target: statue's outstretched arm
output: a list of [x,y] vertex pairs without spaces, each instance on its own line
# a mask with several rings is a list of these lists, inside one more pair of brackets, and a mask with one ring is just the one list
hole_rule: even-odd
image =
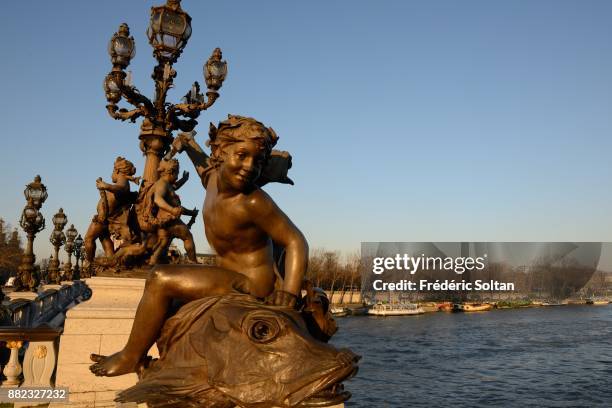
[[119,193],[129,191],[129,183],[127,178],[120,178],[118,182],[113,184],[104,182],[101,177],[96,180],[96,186],[99,190],[108,191],[114,193]]
[[192,162],[198,175],[203,179],[205,172],[209,165],[209,157],[195,140],[194,135],[195,137],[196,131],[179,133],[175,138],[172,144],[171,149],[166,158],[170,158],[175,154],[185,151]]
[[173,187],[175,191],[178,190],[188,181],[189,177],[189,172],[185,171],[183,171],[182,177],[175,183],[174,183]]

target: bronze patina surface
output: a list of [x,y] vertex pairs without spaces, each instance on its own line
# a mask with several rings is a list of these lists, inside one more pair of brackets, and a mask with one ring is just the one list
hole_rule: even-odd
[[[166,363],[144,369],[145,354],[162,333],[159,346],[166,350],[173,350],[174,336],[163,341],[164,333],[177,333],[176,320],[165,321],[173,301],[191,302],[185,308],[191,309],[193,301],[206,302],[212,297],[250,294],[249,308],[267,311],[280,309],[291,311],[298,305],[307,319],[296,312],[291,312],[293,323],[300,333],[297,337],[316,348],[321,348],[335,355],[332,359],[312,357],[309,370],[320,374],[322,378],[314,379],[306,375],[304,362],[289,357],[286,375],[293,379],[286,384],[276,377],[265,380],[283,391],[268,389],[259,398],[273,400],[281,406],[297,406],[309,397],[323,391],[329,394],[327,400],[330,404],[340,398],[348,398],[347,394],[336,395],[336,389],[327,389],[355,371],[357,357],[348,352],[340,352],[319,340],[327,340],[336,329],[327,311],[308,288],[309,297],[302,301],[300,297],[308,256],[308,246],[301,232],[259,186],[258,179],[266,167],[278,138],[275,132],[252,118],[230,115],[227,120],[209,129],[211,156],[207,155],[190,134],[179,134],[173,144],[174,151],[188,154],[206,191],[204,207],[205,232],[210,245],[217,253],[218,266],[190,265],[156,265],[147,280],[127,344],[122,350],[110,356],[91,355],[95,363],[90,368],[96,375],[113,376],[143,370],[144,379],[152,367],[164,367]],[[235,364],[237,374],[245,353],[237,346],[210,336],[203,336],[203,342],[215,343],[215,348],[199,352],[199,358],[216,358],[222,350],[225,354],[223,363],[229,369]],[[279,165],[277,160],[275,168],[283,171],[266,170],[268,181],[287,182],[287,165]],[[284,262],[278,269],[273,255],[273,244],[284,248]],[[339,361],[343,361],[340,375],[322,379],[325,375]],[[242,390],[245,395],[259,392],[261,384],[254,384]],[[286,331],[270,339],[270,344],[283,341]],[[177,352],[186,360],[197,358],[192,352]],[[207,382],[213,394],[220,392],[219,384]],[[303,376],[316,384],[307,386],[303,383],[296,389]],[[155,397],[161,402],[165,397],[147,392],[153,404]],[[272,329],[262,326],[262,334]],[[203,401],[199,406],[215,406]],[[182,330],[191,330],[190,325],[183,326]],[[236,318],[244,311],[232,313]],[[200,328],[197,318],[192,324]],[[172,361],[173,357],[165,357],[163,361]],[[290,159],[288,154],[278,156]],[[242,325],[238,319],[233,324]],[[133,394],[137,400],[141,394]]]
[[[98,376],[116,376],[138,371],[141,381],[118,398],[123,401],[141,401],[155,407],[262,407],[329,406],[345,400],[350,396],[338,383],[356,372],[358,356],[347,350],[340,351],[325,343],[336,330],[325,296],[306,285],[306,298],[301,296],[308,259],[308,245],[301,232],[261,187],[270,182],[293,184],[286,174],[291,166],[291,154],[273,149],[279,139],[273,129],[252,118],[234,115],[209,129],[210,156],[194,139],[197,116],[214,103],[228,71],[220,49],[216,48],[204,67],[204,76],[208,89],[204,98],[197,81],[179,104],[166,103],[166,93],[172,86],[177,72],[172,68],[191,35],[191,17],[181,9],[179,0],[168,0],[166,5],[153,8],[148,34],[158,65],[154,68],[155,96],[151,101],[131,84],[131,76],[124,72],[134,54],[134,41],[124,23],[110,40],[109,49],[113,68],[104,81],[109,114],[116,119],[133,121],[143,116],[139,140],[146,162],[137,196],[128,189],[135,170],[129,161],[118,159],[111,184],[98,181],[101,197],[97,213],[84,242],[91,265],[97,238],[101,239],[107,257],[95,262],[116,272],[134,264],[140,271],[145,264],[152,265],[126,346],[111,356],[92,355],[91,371]],[[217,257],[214,265],[197,265],[190,228],[198,211],[184,208],[175,192],[186,181],[188,174],[178,181],[179,166],[173,155],[186,152],[206,192],[203,210],[205,234]],[[172,238],[183,239],[189,263],[167,265],[166,254]],[[146,354],[156,340],[162,358],[152,364]],[[116,105],[123,98],[136,108],[129,111]],[[122,242],[115,252],[108,237],[112,234]],[[193,217],[186,225],[180,219],[181,214]],[[184,306],[170,319],[179,304]]]
[[304,325],[301,315],[292,308],[266,305],[248,295],[235,294],[201,299],[188,304],[167,321],[157,342],[161,356],[143,370],[138,384],[120,393],[118,400],[124,402],[145,402],[151,407],[261,407],[327,406],[343,402],[351,395],[342,388],[341,382],[356,373],[358,357],[349,350],[340,350],[312,338]]
[[[177,74],[173,67],[183,51],[191,35],[191,17],[182,9],[180,0],[168,0],[166,4],[152,8],[147,35],[157,64],[153,69],[152,77],[155,88],[154,96],[150,98],[141,93],[133,84],[130,72],[125,72],[135,54],[135,42],[126,23],[122,23],[109,41],[108,51],[113,67],[104,80],[104,89],[107,102],[106,109],[111,117],[118,120],[135,122],[139,118],[143,118],[139,133],[140,147],[145,157],[142,179],[132,177],[135,172],[132,164],[122,158],[121,168],[114,171],[112,184],[98,180],[97,185],[101,195],[100,203],[85,240],[86,256],[85,274],[111,275],[150,265],[168,262],[167,254],[169,245],[173,238],[182,239],[186,248],[188,262],[196,262],[195,249],[189,229],[194,222],[197,211],[182,208],[175,192],[186,180],[188,175],[177,182],[173,168],[166,168],[170,164],[160,161],[168,151],[173,140],[173,131],[192,131],[195,127],[200,113],[213,105],[219,96],[219,91],[227,74],[227,65],[219,48],[215,48],[203,67],[203,75],[208,89],[204,94],[200,92],[200,84],[196,81],[180,103],[170,103],[167,99],[167,92],[174,87],[173,81]],[[95,260],[95,242],[98,238],[101,242],[106,256]],[[128,179],[141,184],[137,194],[130,194]],[[132,105],[133,109],[120,108],[119,103],[123,100]],[[192,216],[187,225],[179,219],[181,215]]]

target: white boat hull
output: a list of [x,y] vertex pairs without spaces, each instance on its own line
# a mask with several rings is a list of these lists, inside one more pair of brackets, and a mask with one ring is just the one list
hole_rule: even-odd
[[424,314],[425,312],[422,308],[418,307],[406,307],[396,306],[392,307],[388,306],[375,305],[372,308],[368,310],[368,315],[379,316],[406,316]]

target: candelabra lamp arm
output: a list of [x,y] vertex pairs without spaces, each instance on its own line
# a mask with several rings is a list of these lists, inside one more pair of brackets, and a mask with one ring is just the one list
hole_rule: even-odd
[[145,96],[140,93],[136,87],[130,86],[122,86],[121,88],[122,94],[128,102],[134,106],[138,109],[142,110],[143,115],[147,116],[151,116],[155,112],[155,108],[152,102]]
[[[184,132],[188,132],[193,130],[197,126],[198,122],[193,118],[186,120],[182,120],[175,117],[166,121],[166,130],[172,131],[173,130],[179,130]],[[168,114],[167,117],[168,119]]]
[[[106,76],[103,84],[107,101],[108,101],[107,110],[113,119],[124,120],[131,120],[133,123],[139,116],[152,116],[155,112],[155,108],[151,101],[143,95],[131,84],[131,80],[123,70],[119,70],[115,68]],[[129,103],[135,107],[133,110],[121,109],[116,105],[124,98]]]
[[[186,132],[193,130],[197,124],[196,118],[200,115],[200,112],[206,110],[214,104],[219,95],[216,91],[209,91],[207,94],[207,100],[201,103],[182,103],[169,106],[166,116],[166,122],[169,126],[169,130],[180,130]],[[180,116],[187,118],[186,120],[179,119]]]
[[201,103],[184,103],[173,105],[169,111],[173,113],[176,116],[197,117],[201,111],[206,110],[213,105],[219,96],[219,93],[215,91],[207,91],[206,94],[207,99]]
[[123,121],[130,120],[131,122],[135,122],[137,118],[145,115],[143,107],[139,107],[135,109],[129,111],[126,109],[121,109],[115,104],[108,104],[106,107],[108,112],[111,117],[117,120],[121,120]]

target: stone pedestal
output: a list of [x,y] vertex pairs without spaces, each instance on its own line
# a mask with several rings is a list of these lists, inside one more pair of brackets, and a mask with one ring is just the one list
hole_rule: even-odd
[[[135,373],[116,377],[97,377],[88,370],[92,363],[89,357],[91,353],[106,355],[119,351],[125,344],[129,335],[137,306],[144,290],[145,279],[93,277],[85,280],[87,284],[92,290],[93,294],[91,299],[76,306],[68,311],[60,342],[56,382],[56,386],[68,387],[70,392],[70,404],[51,404],[52,407],[76,407],[81,408],[116,407],[114,400],[116,393],[133,385],[138,381]],[[149,354],[155,357],[159,356],[155,345]]]

